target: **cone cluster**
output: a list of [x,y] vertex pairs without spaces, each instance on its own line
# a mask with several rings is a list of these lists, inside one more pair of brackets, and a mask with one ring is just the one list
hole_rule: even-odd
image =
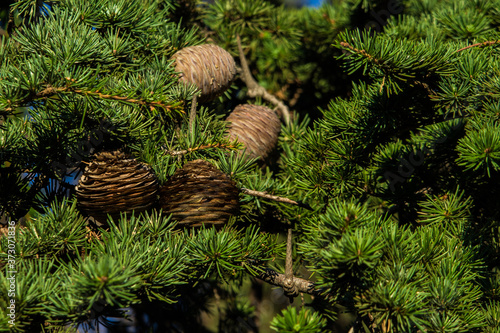
[[[231,216],[239,212],[239,191],[234,182],[209,162],[202,160],[191,161],[175,172],[173,176],[160,189],[156,177],[151,168],[120,151],[96,153],[93,160],[86,168],[76,188],[77,199],[79,208],[99,221],[105,223],[108,214],[117,219],[121,212],[140,212],[150,208],[158,202],[157,198],[159,193],[159,205],[164,213],[171,214],[181,227],[196,227],[204,224],[221,225],[225,224]],[[174,55],[177,71],[181,73],[181,80],[196,85],[200,90],[200,102],[211,100],[220,95],[229,87],[236,73],[236,66],[231,54],[218,46],[209,44],[184,48]],[[267,107],[247,104],[237,106],[227,118],[228,126],[227,134],[231,140],[237,140],[245,146],[245,155],[251,158],[266,158],[276,145],[281,127],[281,122],[276,113]]]
[[209,162],[202,160],[195,160],[185,164],[181,169],[177,170],[169,180],[160,190],[160,206],[165,213],[172,213],[173,219],[178,221],[178,226],[189,227],[196,227],[204,224],[215,225],[222,225],[228,221],[229,217],[237,213],[239,208],[238,189],[233,181]]
[[187,83],[196,85],[200,90],[199,102],[207,102],[212,100],[224,93],[230,86],[236,74],[236,65],[232,56],[222,48],[216,45],[209,44],[187,47],[180,50],[173,55],[173,59],[175,59],[175,70],[181,73],[181,81]]
[[245,155],[250,158],[258,158],[265,159],[276,145],[281,127],[280,120],[274,111],[264,106],[244,104],[236,107],[227,118],[228,126],[228,135],[231,140],[237,140],[245,146]]
[[156,201],[159,188],[157,179],[151,168],[145,164],[140,162],[120,151],[116,151],[108,152],[106,151],[96,154],[90,164],[86,167],[82,176],[76,188],[77,201],[79,209],[92,216],[101,223],[106,223],[108,213],[115,219],[119,217],[121,212],[141,212],[153,206]]

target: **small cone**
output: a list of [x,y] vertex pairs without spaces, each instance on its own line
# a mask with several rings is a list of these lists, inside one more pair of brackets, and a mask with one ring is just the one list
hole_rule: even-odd
[[119,151],[107,152],[106,151],[94,155],[94,158],[86,168],[76,188],[77,201],[79,209],[94,217],[99,222],[106,223],[108,213],[115,219],[119,217],[121,212],[131,213],[132,211],[139,212],[146,210],[155,204],[159,186],[155,175],[150,167],[128,156],[124,153]]
[[201,160],[195,160],[185,164],[183,168],[179,169],[160,190],[160,205],[164,212],[173,215],[173,219],[178,221],[179,226],[188,227],[197,227],[204,224],[221,225],[225,224],[231,216],[237,213],[239,207],[238,194],[238,190],[233,181],[207,161]]
[[208,102],[223,94],[230,86],[236,74],[236,65],[232,56],[222,48],[216,45],[209,44],[187,47],[180,50],[173,55],[173,59],[175,59],[175,70],[181,73],[181,81],[187,83],[196,85],[202,91],[198,102]]
[[228,135],[231,140],[237,140],[245,146],[245,155],[251,158],[258,158],[265,159],[274,148],[277,142],[281,127],[281,123],[275,112],[264,106],[244,104],[245,105],[238,105],[225,121],[229,122],[228,129]]

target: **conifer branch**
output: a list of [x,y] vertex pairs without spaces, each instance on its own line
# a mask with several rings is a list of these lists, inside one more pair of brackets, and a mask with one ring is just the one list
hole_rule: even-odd
[[487,41],[470,45],[457,50],[457,53],[470,48],[477,47],[481,47],[490,46],[495,44],[499,44],[500,42],[500,40],[495,40],[497,41]]
[[237,149],[237,147],[231,144],[220,143],[216,143],[214,144],[202,145],[197,147],[185,149],[186,150],[168,150],[164,147],[161,148],[169,155],[174,156],[184,155],[188,153],[200,150],[208,149],[213,148],[219,148],[232,150]]
[[314,210],[307,204],[302,202],[289,199],[289,198],[272,195],[268,194],[269,193],[253,190],[252,190],[242,187],[241,189],[242,193],[271,200],[279,202],[291,204],[308,209],[309,210]]
[[[256,277],[263,281],[270,284],[284,288],[286,284],[287,278],[285,274],[279,273],[271,269],[266,269]],[[321,290],[315,288],[314,282],[304,279],[295,277],[293,280],[293,287],[300,293],[306,293],[312,295],[320,295]]]
[[241,65],[242,67],[241,77],[248,89],[248,95],[251,97],[261,97],[268,101],[276,106],[277,110],[279,110],[286,124],[290,124],[290,112],[287,106],[275,96],[271,94],[254,79],[250,71],[241,43],[241,39],[239,35],[236,35],[237,42]]
[[361,55],[369,59],[369,60],[374,62],[375,64],[380,65],[381,63],[382,62],[378,59],[374,57],[364,50],[360,50],[358,49],[346,42],[340,42],[340,45],[349,49],[354,53],[360,54]]
[[[360,54],[377,65],[382,67],[384,65],[381,59],[379,59],[374,57],[364,50],[355,48],[355,47],[346,42],[341,42],[340,45],[350,50],[354,53]],[[427,83],[415,79],[410,81],[409,82],[414,85],[423,87],[427,91],[429,95],[435,95],[435,93],[430,87]],[[386,75],[384,75],[383,79],[382,77],[382,82],[380,86],[379,92],[382,92],[384,87],[386,83]]]
[[300,88],[297,88],[292,98],[289,103],[292,107],[297,104],[298,101],[300,97],[303,92],[303,89],[299,87]]
[[283,287],[285,294],[289,297],[290,303],[294,303],[293,302],[294,297],[298,296],[299,292],[297,287],[294,283],[293,269],[292,246],[292,240],[293,236],[292,232],[292,228],[293,227],[289,226],[287,232],[286,254],[285,263],[285,278]]
[[[156,101],[148,102],[143,100],[131,98],[129,97],[106,94],[96,91],[80,89],[74,89],[69,86],[63,87],[55,87],[48,85],[45,89],[23,100],[20,104],[24,104],[32,99],[44,99],[54,95],[60,92],[71,92],[83,95],[91,95],[96,96],[103,99],[108,99],[131,103],[150,106],[154,107],[154,106],[170,111],[174,111],[184,112],[180,106],[180,104],[166,104],[160,101]],[[8,108],[7,111],[13,108]]]

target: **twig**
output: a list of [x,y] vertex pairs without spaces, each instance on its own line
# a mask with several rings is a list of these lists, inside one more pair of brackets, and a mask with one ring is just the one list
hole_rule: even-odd
[[[377,65],[381,66],[385,66],[384,65],[381,59],[378,59],[374,57],[364,50],[355,48],[355,47],[346,42],[341,42],[340,45],[350,50],[354,53],[360,54],[361,55],[367,58],[371,61]],[[427,83],[419,81],[415,79],[415,80],[410,81],[415,85],[417,85],[423,87],[427,91],[429,95],[435,95],[435,93],[430,87]],[[382,82],[380,86],[379,92],[382,92],[384,87],[386,83],[386,75],[384,75],[383,79],[382,77]]]
[[193,129],[195,119],[196,117],[197,100],[197,96],[195,94],[192,99],[192,101],[189,118],[189,129],[190,131],[194,131],[194,127]]
[[292,98],[289,102],[289,105],[293,107],[298,101],[300,97],[303,92],[303,89],[299,87],[300,88],[297,88]]
[[[171,104],[173,105],[165,104],[160,101],[153,101],[149,102],[142,100],[121,96],[107,94],[101,93],[97,91],[78,89],[74,89],[69,86],[63,87],[54,87],[49,85],[41,91],[24,99],[20,104],[23,104],[31,99],[42,99],[47,98],[59,92],[71,92],[84,95],[94,95],[100,98],[104,99],[108,99],[126,102],[143,105],[154,106],[162,108],[166,110],[171,111],[175,109],[178,111],[183,112],[181,107],[177,104]],[[5,110],[12,109],[13,108],[9,108]]]
[[426,83],[418,80],[414,80],[411,82],[417,86],[420,86],[424,88],[431,97],[436,95],[436,92],[431,89],[429,85],[429,84]]
[[367,58],[375,63],[375,64],[380,65],[381,63],[382,62],[378,59],[374,57],[364,50],[355,48],[355,47],[344,41],[339,43],[341,44],[340,45],[351,50],[353,53],[357,53]]
[[456,52],[460,52],[467,49],[474,47],[481,47],[488,46],[500,43],[500,40],[495,40],[497,41],[487,41],[470,45],[462,48],[456,51]]
[[244,194],[246,194],[271,200],[295,205],[305,208],[309,210],[314,210],[307,204],[302,202],[289,199],[289,198],[272,195],[260,191],[252,190],[242,187],[241,190]]
[[[277,286],[284,287],[287,279],[285,274],[282,274],[270,269],[265,269],[265,271],[260,274],[256,277],[267,283]],[[306,293],[312,295],[318,295],[322,292],[320,289],[316,289],[313,282],[305,279],[295,277],[292,282],[295,289],[300,293]]]
[[239,35],[236,36],[242,70],[241,77],[245,83],[248,89],[248,95],[251,97],[261,97],[275,105],[280,112],[287,126],[290,122],[290,112],[287,106],[275,96],[269,93],[264,87],[260,86],[256,80],[252,77],[241,43],[241,39]]
[[292,228],[290,225],[287,232],[286,257],[285,260],[285,279],[284,283],[283,288],[285,295],[289,297],[290,303],[294,303],[293,302],[294,297],[298,296],[299,292],[297,287],[294,283],[293,269],[292,246]]
[[385,85],[385,79],[386,77],[385,74],[382,80],[381,87],[380,85],[379,93],[382,93],[384,85]]
[[214,148],[231,149],[235,149],[238,147],[231,145],[233,144],[215,143],[217,144],[202,145],[197,147],[185,149],[186,150],[168,150],[164,147],[162,147],[165,153],[166,153],[172,156],[184,155],[188,153],[200,150]]

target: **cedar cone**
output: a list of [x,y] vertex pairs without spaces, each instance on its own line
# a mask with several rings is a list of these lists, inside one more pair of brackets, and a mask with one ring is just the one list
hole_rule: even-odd
[[173,219],[178,221],[178,226],[189,227],[197,227],[205,224],[222,225],[226,223],[231,215],[237,214],[239,208],[238,189],[233,181],[226,175],[213,166],[212,164],[206,161],[198,159],[187,163],[180,169],[176,171],[166,184],[160,190],[160,205],[164,212],[168,214],[172,214]]
[[181,73],[180,77],[183,82],[196,85],[200,89],[201,94],[198,100],[200,103],[210,101],[223,94],[230,86],[236,74],[236,65],[232,56],[225,50],[217,45],[209,44],[194,46],[184,48],[175,53],[172,58],[175,59],[175,70]]
[[159,186],[155,175],[150,167],[142,163],[120,151],[115,151],[109,152],[105,151],[97,154],[86,168],[76,187],[77,202],[80,209],[93,217],[100,222],[105,224],[107,219],[107,214],[109,214],[115,219],[119,218],[121,212],[140,212],[149,208],[156,202]]
[[231,140],[237,140],[245,146],[245,155],[251,158],[260,158],[265,159],[275,146],[277,142],[279,133],[281,129],[281,124],[280,120],[274,111],[264,106],[245,104],[236,107],[227,118],[226,121],[229,122],[228,129],[228,134]]

